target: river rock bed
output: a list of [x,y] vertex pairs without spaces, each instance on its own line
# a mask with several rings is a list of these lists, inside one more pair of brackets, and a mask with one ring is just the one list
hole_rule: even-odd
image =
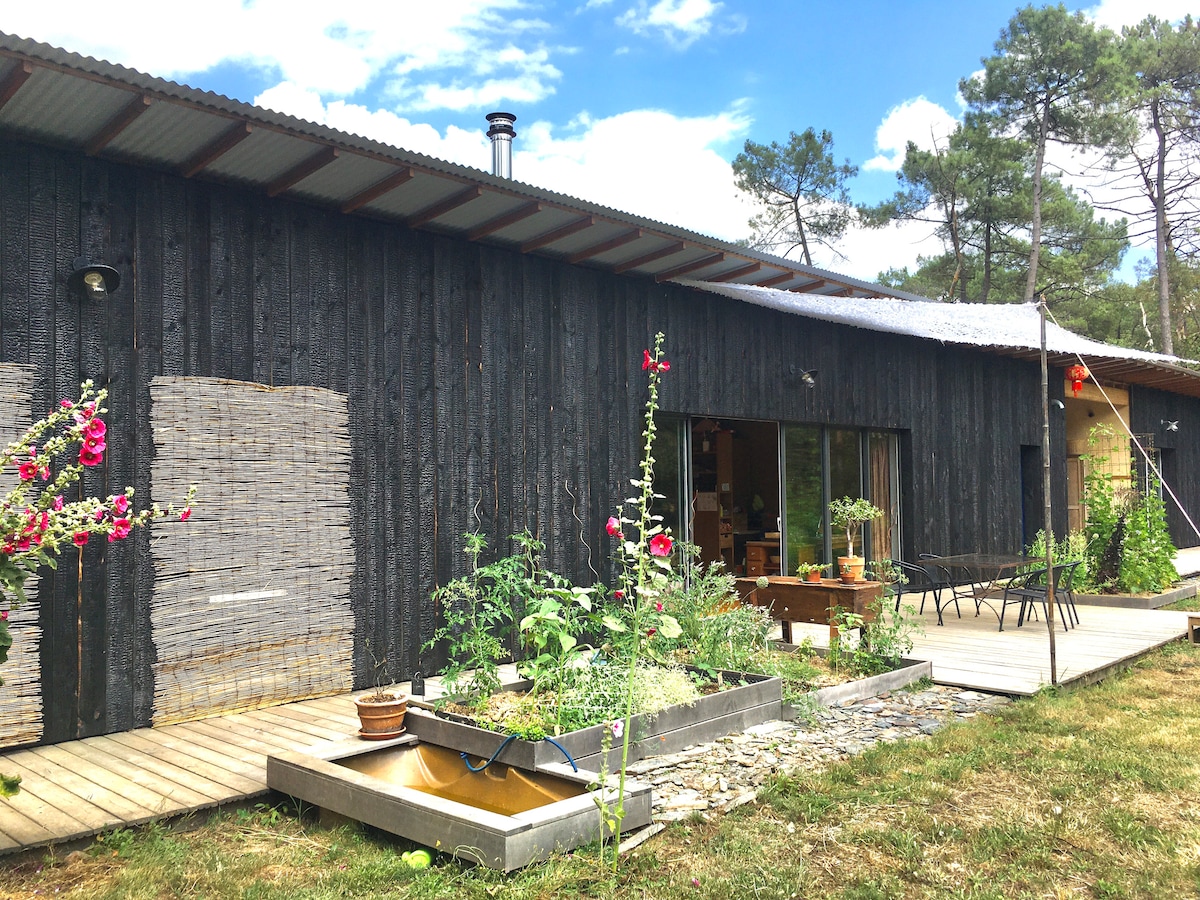
[[710,813],[723,812],[752,801],[769,777],[779,772],[814,769],[856,755],[877,742],[925,736],[950,722],[989,712],[1012,701],[1006,697],[936,685],[919,691],[898,691],[814,711],[816,721],[773,721],[673,754],[646,759],[630,766],[628,772],[653,787],[653,817],[656,822],[676,821],[697,814],[707,817]]

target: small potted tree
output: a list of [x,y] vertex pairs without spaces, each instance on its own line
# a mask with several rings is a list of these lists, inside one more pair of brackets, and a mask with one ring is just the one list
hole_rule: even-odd
[[862,581],[865,562],[864,557],[855,555],[854,550],[855,533],[861,535],[862,525],[866,522],[885,516],[884,511],[876,507],[864,498],[851,498],[847,496],[830,502],[829,508],[832,525],[845,530],[847,541],[847,555],[838,558],[838,570],[843,580],[853,582]]

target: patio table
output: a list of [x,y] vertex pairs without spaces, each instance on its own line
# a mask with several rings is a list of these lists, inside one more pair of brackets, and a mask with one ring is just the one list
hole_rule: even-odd
[[926,558],[923,562],[936,564],[949,570],[958,569],[967,573],[967,580],[960,584],[957,580],[951,585],[952,599],[959,598],[958,586],[969,585],[971,589],[970,597],[974,600],[978,617],[981,605],[986,604],[996,612],[987,599],[1003,592],[997,583],[1010,577],[1023,568],[1037,562],[1028,556],[987,553],[966,553]]

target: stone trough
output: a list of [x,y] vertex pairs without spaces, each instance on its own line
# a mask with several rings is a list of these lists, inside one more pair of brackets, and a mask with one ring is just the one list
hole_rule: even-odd
[[[481,772],[471,772],[457,750],[421,742],[412,734],[387,741],[346,740],[268,756],[266,781],[271,788],[347,818],[360,821],[460,858],[507,872],[600,838],[603,830],[599,809],[590,787],[599,782],[599,775],[556,762],[526,769],[495,761]],[[651,797],[649,786],[626,780],[624,831],[641,827],[650,823]],[[616,778],[610,778],[603,795],[608,804],[616,803]]]

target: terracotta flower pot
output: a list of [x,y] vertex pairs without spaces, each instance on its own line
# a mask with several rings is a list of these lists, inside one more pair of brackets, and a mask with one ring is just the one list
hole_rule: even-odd
[[813,570],[806,573],[805,580],[809,582],[819,583],[822,579],[821,570]]
[[404,732],[403,722],[407,711],[408,698],[402,695],[372,693],[354,699],[360,721],[360,736],[366,739],[383,739],[398,736]]
[[863,574],[865,567],[865,558],[861,556],[855,556],[851,557],[838,557],[838,570],[841,574],[844,582],[846,580],[845,576],[848,570],[853,576],[848,583],[853,582],[864,581]]

